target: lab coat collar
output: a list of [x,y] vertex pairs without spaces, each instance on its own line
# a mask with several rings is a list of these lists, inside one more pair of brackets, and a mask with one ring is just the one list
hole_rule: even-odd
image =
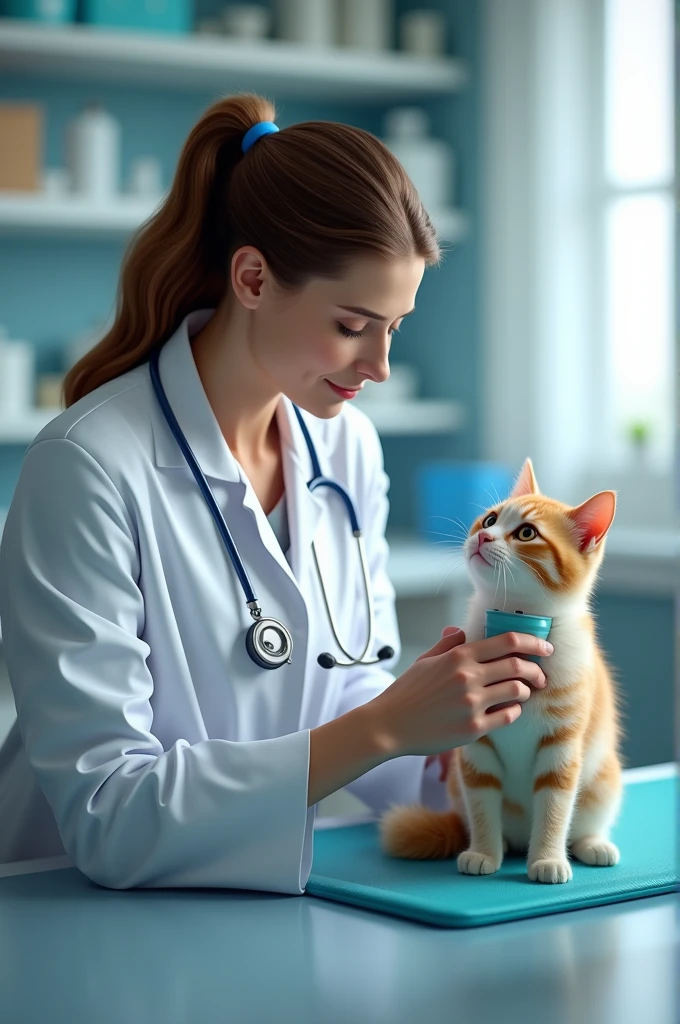
[[[313,476],[311,459],[291,401],[283,395],[277,410],[277,422],[281,439],[284,481],[288,509],[291,549],[291,566],[284,559],[275,536],[256,496],[227,445],[203,388],[192,353],[190,338],[206,324],[214,313],[214,309],[202,309],[190,313],[163,347],[159,359],[159,372],[168,400],[182,430],[205,476],[241,486],[241,502],[254,513],[264,544],[286,573],[301,579],[323,506],[322,501],[308,490],[307,483]],[[152,420],[156,466],[168,468],[190,469],[159,407]],[[323,468],[327,447],[318,436],[313,439]],[[307,414],[308,424],[313,435],[313,418]]]
[[[159,374],[170,406],[204,474],[208,477],[238,483],[240,479],[239,467],[224,438],[206,395],[193,357],[190,340],[209,320],[214,313],[213,309],[200,309],[189,314],[162,348],[159,359]],[[189,468],[184,456],[167,423],[154,395],[155,415],[152,420],[156,466],[168,468]]]
[[[190,339],[208,322],[214,313],[214,309],[200,309],[189,314],[162,348],[159,359],[159,374],[170,405],[187,440],[205,475],[237,483],[241,478],[238,465],[223,436],[203,388],[193,356]],[[313,474],[306,443],[290,400],[283,396],[277,411],[277,421],[283,445],[291,459],[307,481]],[[154,451],[156,466],[168,468],[189,468],[183,455],[158,405],[156,417],[152,420],[154,439]],[[327,454],[326,444],[318,436],[314,441],[320,460]]]

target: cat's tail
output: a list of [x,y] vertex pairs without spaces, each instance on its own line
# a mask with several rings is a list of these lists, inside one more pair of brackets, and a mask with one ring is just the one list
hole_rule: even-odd
[[381,842],[385,851],[394,857],[413,859],[445,859],[456,855],[465,850],[468,840],[466,825],[458,812],[454,810],[439,812],[418,804],[407,806],[394,806],[383,814],[378,824]]

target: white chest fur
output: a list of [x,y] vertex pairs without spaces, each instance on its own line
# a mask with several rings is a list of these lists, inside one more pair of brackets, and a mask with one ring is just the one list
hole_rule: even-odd
[[[522,714],[514,723],[496,730],[491,734],[494,746],[501,763],[498,767],[503,781],[503,793],[506,809],[503,814],[503,832],[512,842],[523,843],[528,841],[531,824],[533,788],[537,765],[537,751],[541,737],[551,733],[566,720],[557,721],[549,713],[550,704],[558,703],[562,706],[573,703],[573,718],[579,716],[578,693],[573,684],[592,668],[594,650],[591,638],[583,623],[583,609],[573,609],[554,615],[550,638],[555,652],[540,662],[548,683],[545,689],[532,689],[532,696],[522,704]],[[482,596],[475,595],[471,602],[465,630],[468,643],[484,638],[486,604]],[[486,747],[486,755],[494,756]]]

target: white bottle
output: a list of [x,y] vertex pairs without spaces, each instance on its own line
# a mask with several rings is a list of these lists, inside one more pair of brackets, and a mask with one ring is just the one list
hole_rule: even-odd
[[277,34],[280,39],[316,48],[321,47],[332,47],[335,43],[337,19],[336,5],[335,0],[277,0],[276,11]]
[[400,19],[400,32],[401,46],[404,51],[421,57],[436,57],[444,55],[446,48],[446,36],[447,24],[445,14],[440,11],[432,9],[418,9],[405,12]]
[[6,418],[13,419],[18,418],[34,408],[35,367],[35,348],[29,341],[9,339],[6,329],[0,325],[0,419]]
[[121,134],[119,122],[97,104],[90,104],[69,125],[67,139],[68,162],[73,190],[82,196],[97,202],[105,202],[116,198],[120,194]]
[[393,0],[340,0],[339,13],[339,42],[344,45],[370,51],[389,50],[392,44]]
[[437,212],[453,207],[455,191],[455,163],[453,151],[447,142],[429,137],[429,117],[423,109],[415,107],[399,107],[390,111],[385,120],[386,132],[385,144],[401,163],[416,189],[426,210]]

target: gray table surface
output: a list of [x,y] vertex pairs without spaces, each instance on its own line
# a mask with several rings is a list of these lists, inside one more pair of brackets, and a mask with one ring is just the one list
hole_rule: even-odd
[[93,884],[63,859],[2,867],[0,876],[0,1020],[15,1024],[134,1024],[224,1021],[233,1024],[264,1024],[269,1021],[315,1024],[631,1024],[679,1024],[678,895],[666,895],[475,929],[441,929],[311,897],[228,890],[107,890]]

